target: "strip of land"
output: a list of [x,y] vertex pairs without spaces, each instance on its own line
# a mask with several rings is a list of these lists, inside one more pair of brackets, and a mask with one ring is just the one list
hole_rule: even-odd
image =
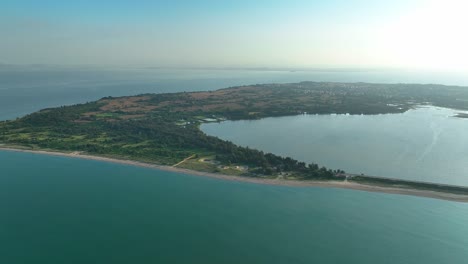
[[304,114],[348,114],[365,115],[402,113],[419,105],[432,105],[468,111],[468,87],[406,84],[330,83],[303,82],[290,84],[270,84],[233,87],[214,91],[153,94],[119,97],[106,97],[94,102],[69,106],[45,109],[14,120],[0,122],[0,146],[41,152],[33,152],[108,161],[239,181],[294,186],[321,186],[413,195],[458,201],[467,201],[468,187],[409,181],[348,174],[338,168],[327,168],[315,163],[308,164],[294,159],[245,147],[205,134],[200,129],[201,123],[251,119]]
[[428,190],[402,188],[359,183],[350,181],[333,181],[329,180],[325,181],[317,180],[299,180],[277,179],[258,177],[250,177],[230,175],[197,171],[170,166],[152,164],[136,161],[112,158],[107,157],[83,154],[76,152],[69,152],[71,153],[50,151],[20,149],[0,146],[0,150],[5,151],[19,152],[75,158],[121,164],[148,168],[166,171],[213,178],[224,180],[246,182],[258,184],[277,185],[297,187],[313,187],[334,188],[349,189],[363,191],[414,196],[461,202],[468,202],[468,194],[461,194]]

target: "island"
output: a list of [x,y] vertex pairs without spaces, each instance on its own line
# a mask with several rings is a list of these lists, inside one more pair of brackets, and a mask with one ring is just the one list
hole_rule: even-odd
[[336,114],[367,115],[401,113],[422,105],[432,105],[468,111],[468,87],[408,84],[331,83],[327,82],[302,82],[285,84],[263,84],[233,87],[212,91],[153,94],[119,97],[106,97],[94,102],[62,107],[45,109],[14,120],[0,122],[0,148],[7,150],[25,151],[103,160],[184,172],[199,175],[272,184],[325,186],[373,191],[408,194],[468,202],[468,187],[409,181],[349,174],[338,168],[326,168],[315,163],[307,164],[289,157],[284,157],[245,147],[203,133],[199,128],[202,123],[229,121],[304,114]]

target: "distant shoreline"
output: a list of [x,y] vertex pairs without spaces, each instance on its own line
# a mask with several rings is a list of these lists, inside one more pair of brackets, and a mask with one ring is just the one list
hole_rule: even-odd
[[20,152],[53,156],[58,156],[71,158],[75,158],[128,165],[166,171],[213,178],[232,181],[247,182],[257,184],[273,185],[297,187],[312,187],[335,188],[356,190],[370,192],[416,196],[421,197],[468,203],[468,195],[457,194],[444,192],[440,192],[428,190],[410,189],[404,188],[388,187],[344,181],[322,181],[306,180],[308,181],[294,180],[257,178],[238,176],[234,176],[215,173],[203,172],[169,166],[146,163],[137,161],[82,154],[77,152],[68,153],[42,150],[31,150],[0,146],[0,151]]

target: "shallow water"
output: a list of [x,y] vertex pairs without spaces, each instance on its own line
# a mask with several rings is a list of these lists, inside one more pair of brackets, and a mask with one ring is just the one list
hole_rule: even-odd
[[291,157],[308,162],[313,162],[335,169],[339,168],[351,173],[432,182],[468,186],[468,132],[468,119],[457,118],[453,117],[458,111],[450,109],[433,107],[421,107],[402,114],[372,115],[306,115],[264,119],[249,121],[240,121],[204,124],[201,128],[205,133],[229,140],[237,144]]
[[393,263],[417,264],[464,263],[468,258],[468,204],[415,197],[333,189],[274,186],[228,181],[95,161],[0,151],[2,170],[0,174],[0,263],[180,263]]

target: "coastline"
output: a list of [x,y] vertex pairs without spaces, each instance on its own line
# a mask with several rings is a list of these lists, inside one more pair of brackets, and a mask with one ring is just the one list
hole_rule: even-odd
[[90,160],[127,165],[141,167],[165,171],[212,178],[223,180],[245,182],[259,184],[298,187],[312,187],[333,188],[348,189],[361,191],[382,193],[413,196],[468,203],[468,195],[457,194],[445,192],[440,192],[428,190],[412,189],[380,186],[374,185],[362,184],[354,182],[342,181],[338,182],[330,181],[318,181],[310,180],[306,181],[277,179],[255,178],[227,175],[222,174],[198,171],[163,165],[159,165],[129,160],[82,154],[77,152],[68,153],[44,150],[31,150],[9,147],[0,145],[0,151],[4,151],[28,153],[53,156],[57,156]]

